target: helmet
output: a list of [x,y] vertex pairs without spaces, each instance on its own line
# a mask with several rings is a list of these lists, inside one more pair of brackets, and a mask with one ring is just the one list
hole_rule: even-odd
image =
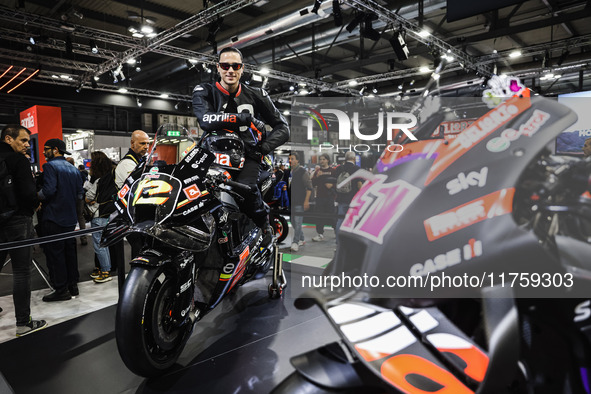
[[228,132],[213,132],[205,137],[202,143],[202,147],[207,150],[216,155],[215,165],[230,170],[239,170],[244,166],[245,154],[244,143],[239,137],[232,133]]

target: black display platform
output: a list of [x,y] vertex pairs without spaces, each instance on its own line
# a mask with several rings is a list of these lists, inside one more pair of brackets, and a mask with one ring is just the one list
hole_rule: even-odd
[[[267,276],[264,280],[254,281],[242,287],[236,294],[228,296],[218,307],[198,323],[177,365],[164,376],[152,379],[145,379],[131,373],[120,360],[115,341],[114,325],[116,305],[48,328],[37,333],[0,344],[0,371],[16,394],[39,393],[81,394],[146,393],[267,393],[294,370],[288,361],[291,357],[337,339],[337,335],[317,306],[304,311],[296,310],[289,292],[280,300],[268,299],[267,286],[271,279]],[[290,280],[298,280],[300,274],[291,274]]]

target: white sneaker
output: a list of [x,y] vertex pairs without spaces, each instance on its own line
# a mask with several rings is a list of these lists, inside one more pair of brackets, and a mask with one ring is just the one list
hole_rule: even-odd
[[314,237],[313,236],[312,241],[316,242],[319,242],[324,241],[324,235],[322,234],[317,234],[318,235]]
[[306,242],[302,240],[303,241],[299,241],[298,244],[300,246],[304,246]]
[[291,251],[296,252],[300,249],[299,248],[298,243],[292,243],[291,247]]

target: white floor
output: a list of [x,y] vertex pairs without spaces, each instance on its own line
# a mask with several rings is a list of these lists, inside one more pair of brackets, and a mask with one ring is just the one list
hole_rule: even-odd
[[[115,276],[111,281],[104,283],[96,284],[91,280],[84,282],[78,284],[80,295],[67,301],[52,302],[48,303],[42,301],[42,297],[51,291],[48,289],[33,291],[31,295],[31,314],[34,319],[38,320],[42,319],[47,321],[49,325],[53,325],[117,303],[118,298],[117,279]],[[16,324],[14,312],[14,307],[12,295],[0,297],[0,306],[3,310],[0,314],[0,343],[15,339],[18,340],[16,336]]]

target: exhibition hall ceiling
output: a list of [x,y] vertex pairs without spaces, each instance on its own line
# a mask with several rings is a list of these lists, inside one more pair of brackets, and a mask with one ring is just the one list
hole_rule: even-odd
[[90,89],[113,91],[125,88],[130,95],[157,97],[166,94],[172,99],[188,101],[195,84],[215,79],[215,51],[232,44],[243,52],[247,66],[244,78],[254,85],[263,86],[277,99],[298,95],[364,95],[375,94],[389,96],[418,93],[441,61],[447,63],[438,80],[442,86],[453,91],[478,84],[494,72],[518,75],[531,87],[546,95],[591,89],[588,75],[591,71],[591,5],[585,0],[529,0],[448,22],[448,0],[407,1],[403,0],[315,0],[234,0],[218,1],[196,0],[0,0],[0,74],[13,66],[0,80],[0,85],[27,67],[13,82],[21,81],[39,69],[26,83],[39,83],[71,86],[73,90]]

